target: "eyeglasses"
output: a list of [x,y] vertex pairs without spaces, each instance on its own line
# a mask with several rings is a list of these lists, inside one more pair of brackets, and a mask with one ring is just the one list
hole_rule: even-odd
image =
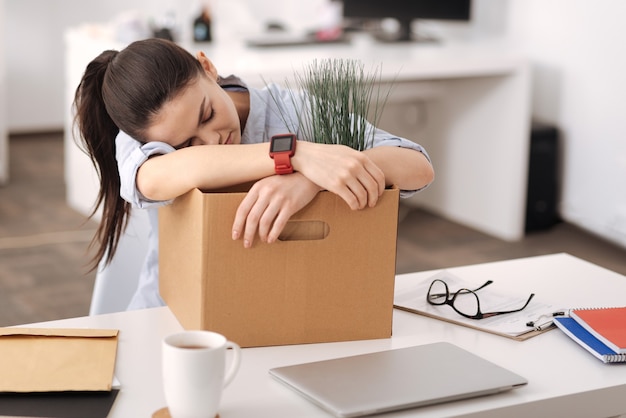
[[449,293],[448,285],[443,281],[439,279],[435,279],[430,286],[427,295],[427,300],[429,304],[436,305],[449,305],[459,314],[470,319],[481,319],[488,318],[493,316],[517,312],[521,311],[527,307],[535,294],[531,294],[524,305],[519,309],[504,311],[490,312],[482,313],[479,298],[476,292],[485,287],[493,283],[493,281],[489,280],[479,287],[473,290],[463,288],[453,293]]

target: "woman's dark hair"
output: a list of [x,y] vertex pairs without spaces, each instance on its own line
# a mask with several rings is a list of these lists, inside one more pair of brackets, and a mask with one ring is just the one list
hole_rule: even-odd
[[112,259],[128,222],[131,205],[120,197],[120,180],[116,156],[115,139],[120,129],[141,142],[146,142],[145,132],[154,117],[164,104],[180,93],[204,71],[201,64],[188,52],[172,42],[155,38],[134,42],[121,51],[104,51],[88,65],[81,81],[76,90],[73,104],[75,112],[74,126],[78,128],[78,145],[90,158],[98,174],[100,189],[90,219],[102,205],[102,219],[90,246],[97,245],[97,251],[93,258],[93,269],[103,257],[108,264]]

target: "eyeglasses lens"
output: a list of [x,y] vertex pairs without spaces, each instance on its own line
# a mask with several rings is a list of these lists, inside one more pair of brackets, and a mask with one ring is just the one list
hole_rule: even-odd
[[461,289],[453,295],[452,301],[452,305],[454,309],[463,314],[470,316],[475,316],[479,314],[479,303],[477,294],[472,291],[465,289]]
[[478,315],[479,311],[479,307],[478,296],[473,292],[467,289],[461,289],[451,294],[445,282],[437,279],[432,282],[428,294],[428,300],[431,304],[438,305],[442,305],[447,304],[451,306],[458,312],[465,315],[470,316]]
[[428,300],[431,304],[438,305],[442,305],[446,304],[449,297],[448,289],[446,283],[442,281],[437,279],[432,282],[428,294]]

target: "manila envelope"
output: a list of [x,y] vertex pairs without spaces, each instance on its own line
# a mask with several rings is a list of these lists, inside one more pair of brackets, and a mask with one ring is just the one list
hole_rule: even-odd
[[48,392],[71,391],[111,391],[116,355],[118,330],[94,329],[56,329],[34,328],[0,328],[0,392]]

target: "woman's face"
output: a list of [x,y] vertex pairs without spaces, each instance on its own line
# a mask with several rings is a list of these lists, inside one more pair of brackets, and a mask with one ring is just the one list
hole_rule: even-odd
[[178,149],[195,145],[212,145],[239,144],[241,140],[241,125],[236,108],[232,100],[210,75],[200,76],[179,94],[164,104],[153,119],[153,123],[149,126],[146,132],[147,142],[158,141],[167,143]]

